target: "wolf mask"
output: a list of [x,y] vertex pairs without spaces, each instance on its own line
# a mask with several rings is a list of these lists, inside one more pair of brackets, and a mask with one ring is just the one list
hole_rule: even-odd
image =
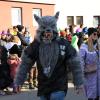
[[40,17],[35,14],[34,13],[34,17],[39,26],[37,30],[36,38],[41,41],[41,40],[45,42],[46,43],[50,42],[55,39],[56,39],[57,35],[58,35],[57,28],[57,21],[59,16],[59,12],[58,12],[54,15],[56,16],[44,16],[40,18]]
[[59,14],[59,12],[58,12],[53,16],[44,16],[40,18],[39,16],[35,15],[34,16],[34,17],[37,22],[39,26],[37,30],[36,39],[38,39],[40,41],[39,50],[39,57],[41,64],[43,68],[43,73],[48,77],[50,77],[52,74],[57,62],[59,54],[59,47],[56,41],[58,36],[57,27],[57,22]]

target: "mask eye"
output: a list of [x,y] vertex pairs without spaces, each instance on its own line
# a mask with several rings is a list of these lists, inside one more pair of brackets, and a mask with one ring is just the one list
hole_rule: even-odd
[[44,32],[42,32],[41,35],[43,38],[45,36]]
[[57,26],[55,25],[50,26],[53,28]]
[[45,29],[47,27],[43,26],[42,25],[42,29]]

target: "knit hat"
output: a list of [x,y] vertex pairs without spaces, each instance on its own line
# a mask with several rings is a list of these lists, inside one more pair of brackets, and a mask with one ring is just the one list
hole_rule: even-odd
[[97,29],[92,27],[88,29],[88,36],[89,36],[95,32],[97,32]]
[[7,35],[7,32],[3,30],[0,34],[3,35]]
[[10,54],[18,54],[19,57],[19,49],[17,45],[18,44],[14,44],[10,50],[9,51]]

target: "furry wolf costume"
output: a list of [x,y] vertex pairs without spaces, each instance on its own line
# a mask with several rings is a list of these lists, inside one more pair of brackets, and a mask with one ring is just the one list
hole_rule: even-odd
[[53,92],[60,91],[65,91],[67,94],[67,89],[68,89],[67,85],[68,81],[67,75],[67,71],[68,65],[71,69],[73,74],[73,78],[75,86],[78,86],[83,84],[82,72],[81,69],[79,57],[78,57],[75,49],[70,45],[68,41],[58,36],[57,27],[57,21],[59,16],[59,12],[58,12],[54,15],[56,16],[44,16],[40,18],[39,16],[35,15],[34,16],[34,17],[37,22],[39,26],[38,30],[37,31],[37,35],[35,39],[24,51],[22,55],[22,62],[19,68],[19,70],[16,77],[15,82],[16,85],[21,85],[23,84],[26,77],[27,72],[31,69],[32,65],[36,62],[37,63],[38,75],[38,96],[47,95]]

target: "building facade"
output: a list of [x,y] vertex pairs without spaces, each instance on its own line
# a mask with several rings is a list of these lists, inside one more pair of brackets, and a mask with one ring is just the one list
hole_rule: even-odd
[[56,5],[55,9],[56,7],[55,11],[60,11],[60,16],[59,20],[58,27],[62,27],[63,28],[69,25],[74,25],[72,24],[76,25],[83,24],[85,26],[90,27],[94,26],[92,27],[97,27],[98,24],[100,24],[100,8],[99,3],[100,5],[100,0],[66,0],[68,1],[64,0],[63,1],[61,0],[56,0]]
[[23,25],[29,27],[30,29],[30,33],[31,31],[32,36],[34,36],[37,26],[37,24],[34,19],[34,14],[37,14],[39,16],[49,15],[53,15],[54,13],[54,9],[55,5],[54,0],[0,0],[0,31],[5,30],[9,29],[7,28],[20,24],[18,25]]

